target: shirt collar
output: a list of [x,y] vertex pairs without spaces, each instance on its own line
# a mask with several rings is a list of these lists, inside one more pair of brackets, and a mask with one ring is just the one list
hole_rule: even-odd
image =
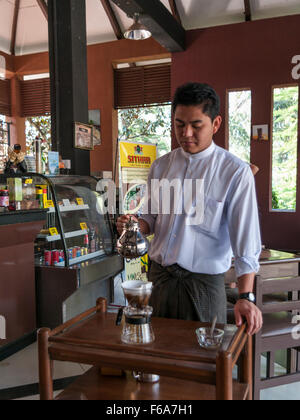
[[185,157],[190,160],[198,160],[203,159],[207,157],[212,154],[216,147],[215,143],[212,141],[211,145],[206,149],[200,152],[195,154],[191,154],[186,152],[181,148],[181,152],[183,155]]

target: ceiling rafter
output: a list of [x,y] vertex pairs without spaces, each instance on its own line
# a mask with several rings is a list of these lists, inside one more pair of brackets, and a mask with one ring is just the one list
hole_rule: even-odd
[[252,21],[252,17],[251,8],[250,0],[244,0],[245,10],[244,15],[245,13],[245,20],[248,21]]
[[46,0],[37,0],[37,2],[41,10],[47,21],[48,21],[48,7],[45,1]]
[[176,3],[176,0],[169,0],[169,4],[173,15],[176,20],[177,20],[180,25],[182,24],[181,20]]
[[145,25],[147,29],[151,32],[154,39],[170,52],[177,52],[185,50],[185,29],[178,22],[164,5],[158,0],[112,0],[115,4],[129,16],[133,18],[134,14],[137,13],[140,15],[139,21]]
[[15,55],[16,39],[17,29],[19,12],[20,8],[20,0],[15,0],[14,12],[13,19],[12,27],[11,38],[10,51],[12,55]]
[[101,0],[102,5],[106,13],[112,27],[114,31],[116,38],[119,40],[124,38],[124,36],[118,21],[113,10],[109,1],[110,0]]

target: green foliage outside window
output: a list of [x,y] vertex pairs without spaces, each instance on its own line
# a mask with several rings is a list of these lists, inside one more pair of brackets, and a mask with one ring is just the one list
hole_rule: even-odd
[[130,109],[123,109],[119,110],[119,141],[139,142],[157,144],[157,153],[159,157],[171,151],[171,105],[160,105],[158,106]]
[[273,203],[273,209],[286,210],[290,210],[295,211],[296,207],[296,189],[297,167],[297,148],[298,126],[298,103],[299,89],[296,85],[295,87],[279,88],[274,89],[273,122],[272,160],[272,198],[277,196],[277,202]]
[[229,125],[228,123],[229,131],[229,151],[250,164],[250,150],[251,128],[251,90],[242,90],[240,91],[229,92]]

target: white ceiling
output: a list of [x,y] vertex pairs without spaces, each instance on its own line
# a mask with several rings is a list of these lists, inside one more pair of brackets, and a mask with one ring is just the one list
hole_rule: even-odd
[[[244,12],[244,0],[176,0],[177,7],[184,27],[186,30],[241,22],[245,21]],[[48,35],[47,22],[36,0],[20,0],[20,8],[17,28],[15,54],[20,55],[48,51]],[[102,43],[117,40],[100,0],[86,0],[87,18],[87,34],[88,44]],[[300,0],[251,0],[252,16],[253,20],[296,14],[300,14]],[[0,0],[0,50],[10,54],[10,47],[15,0]],[[133,21],[111,1],[112,6],[122,30],[130,26]],[[169,9],[170,11],[169,0],[160,0]]]

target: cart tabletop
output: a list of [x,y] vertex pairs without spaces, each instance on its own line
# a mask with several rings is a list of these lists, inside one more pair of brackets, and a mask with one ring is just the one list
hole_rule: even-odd
[[195,332],[197,328],[210,326],[210,324],[193,321],[180,320],[161,318],[152,318],[152,324],[155,336],[155,341],[150,344],[144,344],[130,345],[121,342],[122,325],[117,327],[116,322],[116,313],[96,312],[95,314],[84,320],[71,326],[70,328],[56,335],[51,336],[49,340],[51,343],[49,350],[57,343],[61,345],[69,345],[93,350],[106,351],[121,352],[122,357],[137,355],[140,357],[147,356],[201,363],[215,364],[217,356],[221,352],[228,352],[234,340],[237,340],[237,336],[240,331],[235,325],[217,325],[217,328],[225,329],[224,339],[221,347],[217,350],[209,350],[203,349],[199,346]]

